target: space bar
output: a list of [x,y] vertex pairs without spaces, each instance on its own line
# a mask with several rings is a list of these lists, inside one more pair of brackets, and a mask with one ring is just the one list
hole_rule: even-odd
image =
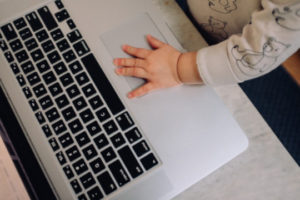
[[89,54],[81,59],[83,64],[87,70],[89,74],[93,80],[95,84],[111,111],[114,115],[120,112],[125,109],[124,105],[123,104],[112,86],[100,66],[93,54]]

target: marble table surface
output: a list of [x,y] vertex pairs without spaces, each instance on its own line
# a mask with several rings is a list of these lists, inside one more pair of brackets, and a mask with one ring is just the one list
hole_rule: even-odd
[[[249,139],[249,146],[246,151],[230,162],[174,198],[176,200],[185,200],[189,199],[210,200],[293,200],[300,199],[300,168],[293,159],[280,142],[274,133],[238,85],[215,87],[216,92],[224,102],[234,117]],[[187,51],[194,51],[203,47],[208,46],[204,40],[188,19],[174,0],[152,0],[155,5],[159,7],[163,15],[165,20],[178,40]]]

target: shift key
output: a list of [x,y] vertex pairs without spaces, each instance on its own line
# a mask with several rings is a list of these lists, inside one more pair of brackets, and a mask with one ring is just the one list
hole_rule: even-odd
[[128,170],[132,177],[135,178],[143,173],[143,171],[137,160],[132,152],[128,146],[124,146],[126,147],[121,148],[118,152],[121,158]]
[[109,165],[109,168],[113,175],[117,183],[120,187],[124,185],[130,181],[130,179],[122,165],[118,159],[117,161],[116,161]]
[[46,6],[43,7],[39,9],[38,8],[38,12],[41,17],[41,18],[45,24],[48,30],[50,31],[57,27],[58,25],[55,20],[50,11],[49,12],[49,8]]

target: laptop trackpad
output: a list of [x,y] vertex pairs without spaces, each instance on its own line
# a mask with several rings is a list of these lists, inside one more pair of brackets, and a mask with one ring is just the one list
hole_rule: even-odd
[[[101,35],[101,39],[102,41],[113,58],[122,57],[131,57],[122,51],[122,45],[127,44],[137,47],[151,49],[151,48],[146,39],[146,34],[150,34],[162,41],[166,42],[166,41],[155,25],[150,16],[146,13],[137,16],[134,18]],[[126,80],[131,88],[132,89],[136,88],[144,83],[144,79],[129,77],[125,77]]]

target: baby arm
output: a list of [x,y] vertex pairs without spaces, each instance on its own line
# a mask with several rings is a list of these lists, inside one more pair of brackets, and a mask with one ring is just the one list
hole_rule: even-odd
[[128,95],[129,98],[135,98],[146,94],[154,90],[172,87],[180,85],[182,83],[186,83],[193,84],[202,83],[202,80],[199,75],[196,62],[196,58],[197,52],[182,53],[171,46],[158,40],[150,35],[147,35],[147,40],[154,50],[143,49],[125,45],[122,47],[124,51],[130,55],[134,56],[134,58],[118,58],[114,59],[114,64],[117,66],[116,73],[123,76],[132,76],[145,79],[146,83],[140,87],[132,91]]

